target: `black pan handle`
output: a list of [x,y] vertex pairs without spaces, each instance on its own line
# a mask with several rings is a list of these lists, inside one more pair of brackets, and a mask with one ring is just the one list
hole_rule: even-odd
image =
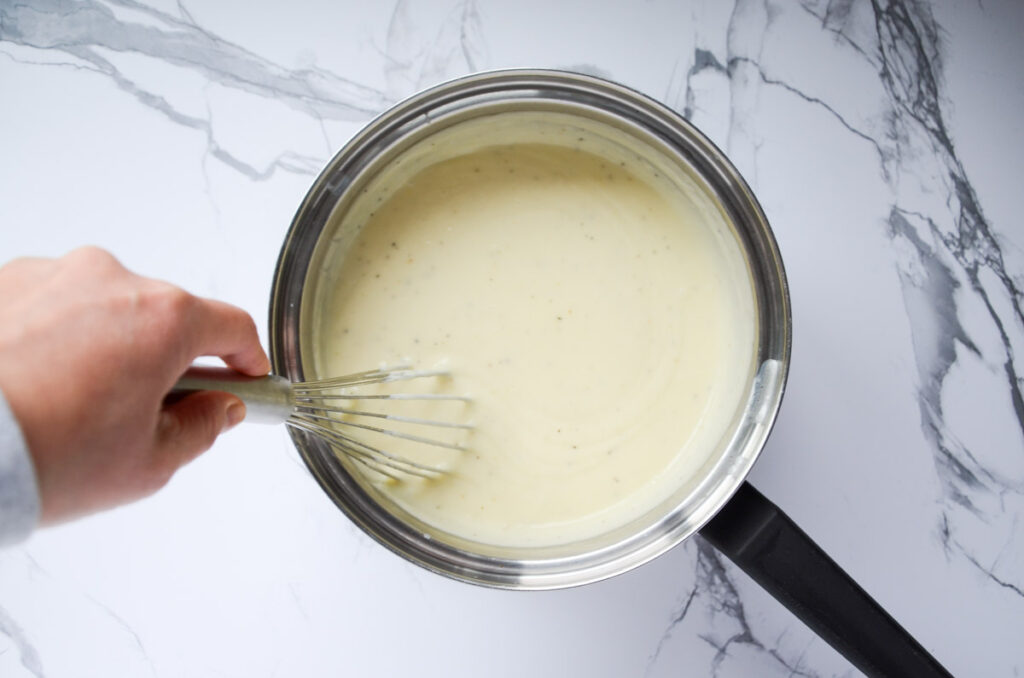
[[701,536],[731,560],[866,675],[873,677],[952,678],[950,674],[906,631],[787,516],[752,486],[745,481],[734,496],[700,532]]

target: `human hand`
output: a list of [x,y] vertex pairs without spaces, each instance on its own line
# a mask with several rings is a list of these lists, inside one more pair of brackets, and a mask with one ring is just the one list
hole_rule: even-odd
[[41,524],[50,524],[139,499],[163,487],[177,469],[210,447],[218,435],[244,418],[244,406],[238,398],[218,391],[193,393],[168,405],[163,398],[196,356],[219,356],[232,368],[255,377],[269,372],[269,362],[261,347],[253,320],[243,310],[221,302],[195,297],[174,286],[132,274],[106,251],[85,247],[59,259],[17,259],[0,269],[0,386],[22,430],[35,466],[41,502]]

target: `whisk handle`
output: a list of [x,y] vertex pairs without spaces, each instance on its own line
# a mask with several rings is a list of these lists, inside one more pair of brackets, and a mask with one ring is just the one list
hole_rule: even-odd
[[290,381],[284,377],[276,375],[253,377],[239,373],[229,368],[198,366],[191,366],[172,388],[171,394],[183,394],[199,391],[220,391],[230,393],[240,398],[246,404],[246,422],[277,424],[284,423],[294,410],[294,398]]

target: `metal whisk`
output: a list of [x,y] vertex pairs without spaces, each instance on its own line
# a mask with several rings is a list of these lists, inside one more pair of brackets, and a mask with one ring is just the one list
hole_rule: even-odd
[[246,405],[246,422],[281,423],[322,438],[340,452],[370,469],[399,481],[406,475],[432,479],[444,474],[443,469],[402,457],[361,440],[350,432],[368,431],[431,446],[463,451],[464,445],[365,423],[366,419],[377,419],[417,426],[463,429],[472,429],[470,424],[425,419],[345,407],[345,403],[358,400],[427,400],[470,401],[466,396],[427,393],[369,394],[353,391],[354,386],[448,376],[446,372],[439,370],[415,370],[403,365],[387,369],[371,370],[335,378],[308,382],[292,382],[282,376],[251,377],[227,368],[198,366],[190,367],[171,391],[176,394],[207,390],[228,392],[240,398]]

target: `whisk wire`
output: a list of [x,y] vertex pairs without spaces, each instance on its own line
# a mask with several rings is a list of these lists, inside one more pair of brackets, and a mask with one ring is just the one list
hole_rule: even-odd
[[363,423],[341,417],[367,417],[406,424],[459,429],[471,429],[472,425],[355,409],[331,404],[340,401],[373,400],[470,401],[466,396],[426,393],[378,394],[344,392],[354,387],[370,384],[395,382],[432,377],[449,377],[449,372],[442,370],[413,370],[407,364],[386,369],[369,370],[340,377],[293,384],[296,412],[289,420],[297,427],[308,431],[313,428],[341,452],[370,469],[400,482],[403,474],[429,479],[445,474],[442,469],[401,457],[339,431],[336,426],[359,429],[427,445],[456,450],[465,450],[463,445]]
[[464,446],[457,444],[395,430],[378,427],[363,423],[340,419],[326,415],[321,415],[314,412],[304,411],[300,416],[308,419],[353,427],[411,441],[454,450],[465,450]]
[[401,478],[383,469],[393,469],[403,473],[427,479],[436,478],[445,472],[441,469],[403,458],[334,430],[324,428],[321,424],[296,416],[287,421],[287,425],[310,433],[323,439],[347,453],[349,457],[395,480],[401,480]]
[[384,383],[409,380],[430,377],[446,377],[450,376],[446,370],[412,370],[407,364],[388,369],[378,369],[361,372],[339,377],[311,381],[294,384],[294,388],[297,395],[335,389],[375,383]]
[[399,456],[339,430],[357,429],[432,446],[463,451],[463,445],[399,430],[392,430],[357,421],[352,421],[350,417],[368,417],[409,425],[421,425],[457,429],[471,429],[472,425],[370,411],[343,406],[341,402],[357,400],[431,400],[470,401],[469,397],[434,393],[365,394],[351,388],[369,384],[406,381],[423,378],[446,378],[450,376],[446,370],[412,370],[408,364],[370,370],[334,378],[295,383],[282,376],[249,377],[227,368],[192,366],[178,381],[172,392],[181,393],[208,390],[230,392],[246,403],[246,420],[270,423],[282,423],[322,439],[334,448],[336,454],[347,457],[385,476],[401,481],[411,476],[429,479],[445,475],[443,469]]
[[413,393],[393,394],[371,394],[303,393],[295,398],[300,401],[306,401],[314,398],[318,400],[403,400],[430,400],[453,401],[471,402],[471,398],[467,396],[440,394]]
[[[472,424],[425,419],[400,415],[366,411],[328,405],[315,405],[303,403],[296,406],[302,413],[314,413],[321,412],[332,414],[378,418],[396,422],[443,428],[453,428],[470,430],[473,428]],[[348,423],[344,420],[332,418],[331,420],[338,423]]]

